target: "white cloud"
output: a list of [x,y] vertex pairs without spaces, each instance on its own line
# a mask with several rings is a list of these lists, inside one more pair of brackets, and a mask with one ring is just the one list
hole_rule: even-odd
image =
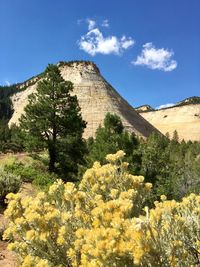
[[175,105],[174,103],[168,103],[166,104],[161,105],[157,107],[155,108],[157,109],[161,109],[171,107]]
[[126,38],[126,36],[124,36],[121,38],[121,42],[122,48],[127,49],[136,43],[135,42],[131,37]]
[[96,25],[96,22],[95,21],[91,19],[87,19],[88,27],[88,29],[89,31],[94,29]]
[[109,54],[114,54],[119,55],[123,53],[123,51],[134,45],[135,41],[130,37],[127,38],[125,35],[120,38],[111,35],[111,36],[104,37],[103,33],[98,29],[100,28],[92,28],[96,25],[90,19],[90,22],[88,22],[88,29],[89,31],[84,35],[80,37],[82,38],[78,41],[79,47],[79,48],[91,55],[94,56],[99,53],[100,54],[108,55]]
[[147,44],[143,45],[143,49],[141,53],[142,54],[138,56],[136,60],[136,61],[131,62],[135,65],[142,65],[146,66],[151,69],[156,69],[161,70],[167,72],[169,72],[177,68],[177,62],[174,60],[172,58],[174,54],[174,52],[163,48],[157,49],[154,47],[152,43],[145,43]]
[[107,27],[108,28],[109,27],[109,23],[108,19],[107,19],[103,20],[103,21],[101,25],[103,27]]

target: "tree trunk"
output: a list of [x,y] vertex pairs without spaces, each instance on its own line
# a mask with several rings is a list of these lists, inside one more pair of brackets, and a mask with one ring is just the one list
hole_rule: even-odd
[[56,155],[56,153],[55,144],[49,144],[48,150],[49,154],[49,171],[51,172],[55,172]]

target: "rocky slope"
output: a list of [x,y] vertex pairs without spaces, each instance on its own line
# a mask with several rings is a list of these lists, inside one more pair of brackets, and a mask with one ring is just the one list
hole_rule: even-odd
[[[133,109],[100,74],[99,70],[93,62],[80,61],[78,62],[64,62],[58,63],[62,75],[65,80],[70,80],[74,85],[74,89],[73,93],[77,95],[81,109],[83,119],[87,122],[87,127],[84,133],[84,137],[87,138],[95,135],[96,130],[103,121],[107,112],[116,113],[121,117],[123,124],[128,131],[133,132],[137,135],[143,137],[149,136],[152,132],[157,130]],[[12,100],[14,109],[14,113],[9,123],[10,126],[13,122],[17,124],[25,107],[28,102],[28,95],[35,92],[40,76],[37,76],[19,85],[20,88],[26,88],[26,89],[12,96]]]
[[[152,111],[140,112],[140,115],[148,121],[161,132],[164,134],[169,133],[171,138],[175,129],[178,133],[180,140],[184,139],[186,141],[200,141],[200,102],[199,105],[196,97],[194,98],[189,98],[180,102],[176,105],[172,107],[159,110]],[[196,104],[194,104],[194,99]]]
[[154,109],[149,105],[144,105],[140,106],[134,109],[136,110],[136,111],[140,113],[149,111],[153,111]]

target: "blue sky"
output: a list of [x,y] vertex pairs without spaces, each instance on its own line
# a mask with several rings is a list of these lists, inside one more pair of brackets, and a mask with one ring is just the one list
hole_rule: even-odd
[[78,60],[92,60],[97,64],[103,75],[133,107],[148,103],[154,107],[176,102],[190,96],[200,96],[200,4],[200,0],[112,0],[106,1],[84,0],[0,0],[0,84],[20,82],[25,80],[44,70],[48,63],[55,63],[59,61]]

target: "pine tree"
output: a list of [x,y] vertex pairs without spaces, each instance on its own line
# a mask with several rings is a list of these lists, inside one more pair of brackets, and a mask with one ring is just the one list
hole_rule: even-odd
[[169,142],[168,138],[160,134],[154,133],[147,138],[146,142],[142,143],[141,144],[140,148],[142,155],[142,159],[141,174],[145,177],[147,181],[151,182],[155,185],[157,178],[158,175],[165,176],[166,174],[166,169],[168,169],[169,159],[168,161],[169,155],[169,154],[166,148],[167,148]]
[[105,156],[110,153],[115,153],[119,150],[124,150],[126,154],[126,159],[130,164],[130,169],[135,173],[137,168],[138,162],[138,157],[135,153],[139,143],[138,140],[134,134],[135,133],[131,134],[124,130],[124,127],[120,118],[120,117],[115,114],[107,113],[104,120],[103,126],[100,126],[97,130],[95,139],[91,138],[87,141],[88,147],[89,152],[87,158],[87,167],[91,167],[94,161],[100,161],[101,163],[105,163]]
[[25,111],[20,120],[20,126],[25,133],[28,146],[32,149],[47,149],[49,156],[49,170],[52,172],[59,170],[70,176],[77,172],[77,164],[82,161],[84,148],[84,142],[82,138],[83,131],[86,126],[86,122],[82,119],[78,102],[77,97],[70,94],[73,89],[73,84],[69,81],[64,80],[61,75],[58,67],[54,65],[49,65],[45,71],[42,80],[38,82],[36,93],[29,96],[29,104],[26,106]]

